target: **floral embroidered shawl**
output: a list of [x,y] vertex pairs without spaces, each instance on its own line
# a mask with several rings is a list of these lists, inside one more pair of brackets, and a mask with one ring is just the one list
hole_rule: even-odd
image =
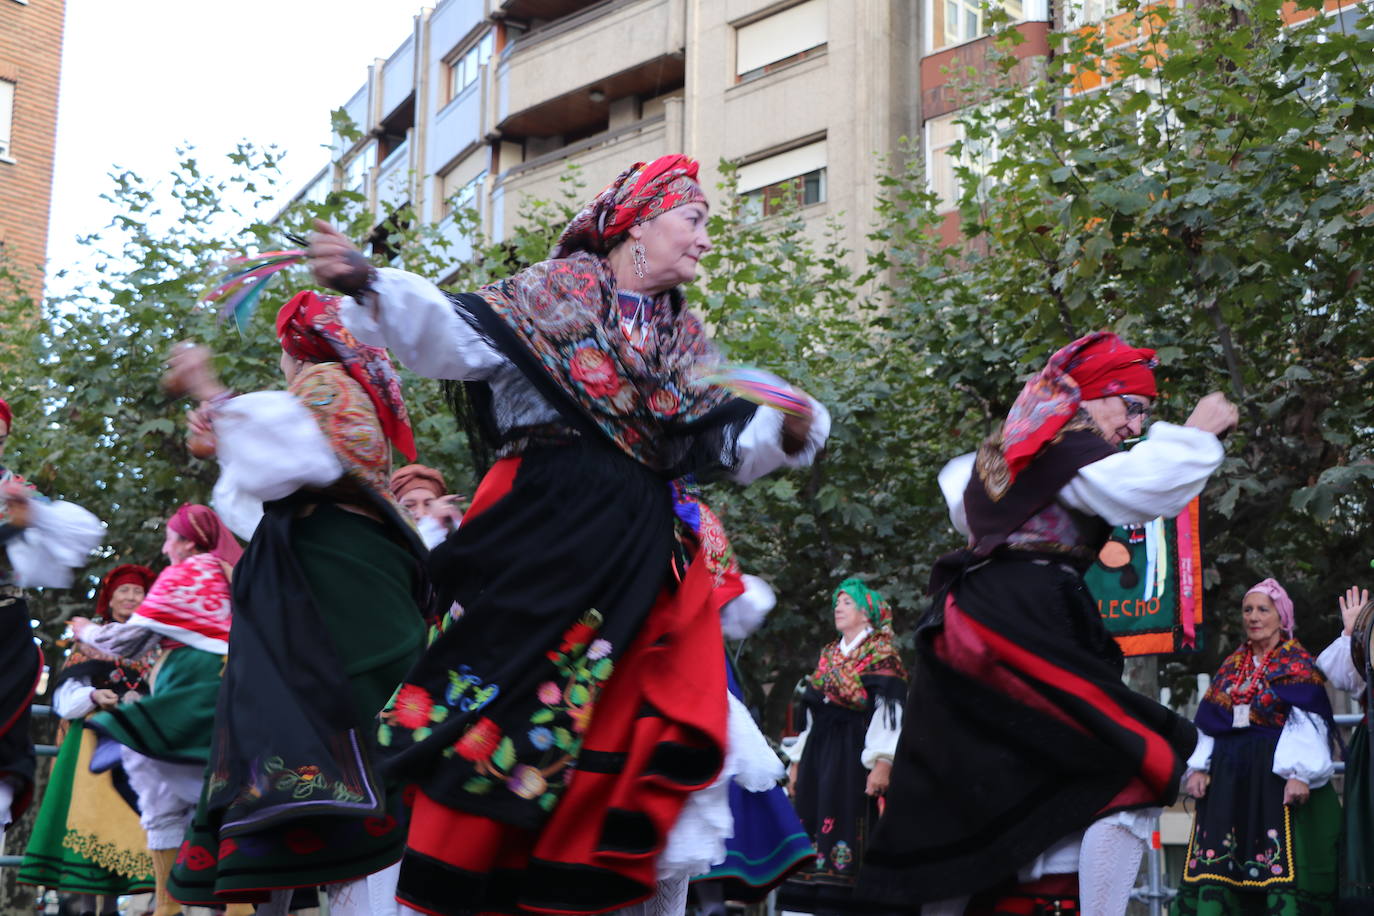
[[[1295,707],[1322,717],[1331,724],[1332,710],[1324,688],[1326,680],[1305,648],[1296,639],[1288,639],[1277,648],[1267,667],[1263,686],[1250,701],[1250,726],[1278,731],[1283,728],[1290,708]],[[1245,656],[1252,650],[1247,641],[1228,656],[1218,670],[1198,709],[1196,721],[1201,730],[1213,736],[1233,731],[1232,713],[1233,705],[1232,691],[1239,689],[1247,671]]]
[[481,299],[565,395],[625,453],[657,471],[670,472],[683,457],[690,433],[715,410],[736,399],[724,388],[697,383],[718,362],[718,355],[699,319],[685,308],[679,290],[670,291],[668,307],[655,308],[651,315],[653,346],[637,350],[621,331],[614,276],[606,259],[581,250],[565,258],[542,262],[479,291]]
[[227,653],[231,619],[230,584],[225,564],[211,552],[196,554],[162,571],[143,602],[126,623],[130,626],[139,626],[198,649],[219,654]]
[[863,682],[864,677],[892,677],[905,681],[907,674],[893,641],[891,608],[879,593],[869,588],[860,579],[847,579],[837,588],[831,603],[832,610],[840,594],[846,592],[869,618],[872,629],[865,638],[846,655],[841,650],[838,638],[824,648],[808,683],[835,704],[851,709],[865,709],[869,702],[869,691]]

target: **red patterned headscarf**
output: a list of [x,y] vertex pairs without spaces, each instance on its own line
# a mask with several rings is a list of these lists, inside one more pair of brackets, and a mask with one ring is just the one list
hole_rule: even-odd
[[276,324],[279,341],[284,351],[294,358],[311,363],[337,362],[368,393],[386,438],[411,461],[415,460],[417,452],[398,376],[385,350],[360,343],[338,318],[339,298],[306,290],[298,293],[279,311]]
[[552,258],[565,258],[577,250],[603,255],[616,245],[632,226],[648,221],[669,210],[693,202],[706,203],[706,197],[697,180],[699,166],[696,161],[683,155],[667,155],[648,163],[637,163],[622,173],[579,212],[563,231],[552,253]]
[[145,566],[134,564],[123,564],[112,569],[102,581],[96,598],[95,617],[108,620],[110,604],[115,591],[121,586],[127,584],[135,584],[148,591],[156,577],[152,570]]
[[196,504],[185,504],[179,508],[167,522],[167,527],[180,536],[192,542],[200,552],[208,552],[232,567],[242,555],[243,549],[216,512],[207,506]]
[[0,399],[0,421],[3,421],[7,430],[12,424],[12,413],[10,407],[4,399]]
[[1084,400],[1130,394],[1153,398],[1158,395],[1153,370],[1155,350],[1130,347],[1114,333],[1096,332],[1076,340],[1054,354],[1042,371],[1026,383],[1004,423],[1002,434],[1002,451],[1013,479],[1060,431],[1075,414]]

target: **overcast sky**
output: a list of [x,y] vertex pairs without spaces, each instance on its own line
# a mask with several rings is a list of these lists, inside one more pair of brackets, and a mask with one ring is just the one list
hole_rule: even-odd
[[53,204],[48,247],[49,294],[60,294],[71,288],[70,282],[53,279],[59,269],[89,270],[91,254],[74,240],[109,225],[113,209],[99,197],[112,186],[107,176],[114,168],[129,169],[149,180],[171,173],[178,144],[194,144],[202,161],[221,159],[243,138],[263,147],[274,142],[287,153],[282,167],[292,190],[302,187],[328,160],[329,112],[343,105],[366,80],[368,64],[388,56],[405,40],[425,0],[237,0],[233,3],[178,0],[67,0]]

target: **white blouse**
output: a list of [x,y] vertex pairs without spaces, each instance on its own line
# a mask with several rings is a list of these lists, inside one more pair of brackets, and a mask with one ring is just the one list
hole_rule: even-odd
[[227,526],[244,541],[250,540],[263,514],[263,502],[284,498],[304,487],[325,487],[341,478],[345,470],[309,409],[293,395],[284,391],[263,391],[234,396],[218,408],[214,420],[217,455],[222,469],[213,491],[212,504]]
[[[521,371],[456,313],[453,304],[441,290],[426,279],[397,269],[380,268],[365,303],[346,299],[340,310],[341,319],[361,342],[390,349],[409,369],[428,377],[451,380],[484,381],[491,386],[494,399],[522,406],[518,425],[533,425],[560,420],[557,410],[539,395]],[[738,483],[748,483],[780,467],[798,468],[810,465],[828,437],[832,419],[824,406],[812,399],[813,420],[806,445],[795,455],[784,453],[781,440],[783,413],[760,405],[736,442],[738,465],[729,476]]]
[[1365,682],[1361,673],[1356,670],[1351,654],[1351,636],[1342,634],[1327,647],[1316,659],[1317,665],[1333,686],[1348,693],[1355,694],[1364,694]]
[[[1318,788],[1328,783],[1335,770],[1330,749],[1327,724],[1322,717],[1296,708],[1291,708],[1278,740],[1273,759],[1272,772],[1284,779],[1299,779],[1311,788]],[[1188,771],[1208,772],[1215,739],[1199,730],[1197,746],[1187,762]]]
[[[894,759],[897,742],[900,736],[903,716],[903,701],[877,697],[874,701],[874,710],[865,736],[865,740],[860,759],[863,766],[871,770],[880,759],[890,762]],[[799,763],[802,758],[812,725],[811,716],[808,709],[804,729],[790,748],[784,749],[791,762]],[[848,656],[872,632],[872,628],[866,628],[851,641],[841,639],[839,647],[842,655]],[[892,724],[888,724],[890,709]]]
[[[1080,468],[1074,478],[1059,493],[1059,500],[1074,510],[1101,517],[1111,525],[1138,524],[1160,517],[1175,517],[1201,492],[1210,476],[1220,466],[1225,452],[1218,438],[1210,432],[1160,421],[1150,427],[1148,437],[1128,450],[1121,451]],[[952,523],[961,534],[969,535],[963,495],[973,473],[976,453],[967,453],[947,463],[938,476],[939,485],[948,505]]]
[[84,565],[90,553],[102,542],[105,532],[103,524],[90,512],[72,503],[34,498],[29,501],[29,525],[4,545],[14,576],[14,582],[19,588],[38,587],[67,588],[72,584],[74,570]]

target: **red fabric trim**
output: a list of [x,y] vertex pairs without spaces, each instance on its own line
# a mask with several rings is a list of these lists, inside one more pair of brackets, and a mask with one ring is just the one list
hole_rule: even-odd
[[34,679],[23,702],[16,705],[13,712],[7,721],[0,725],[0,735],[7,733],[17,720],[29,707],[35,695],[44,670],[44,657],[41,649],[37,644],[33,644],[33,649],[39,658]]
[[1059,667],[1012,642],[971,618],[966,618],[969,628],[1006,662],[1035,679],[1089,702],[1119,726],[1141,737],[1145,743],[1145,751],[1140,767],[1140,776],[1156,794],[1164,792],[1172,778],[1174,755],[1166,740],[1134,719],[1112,697],[1091,681]]
[[472,502],[464,516],[465,520],[470,521],[504,497],[510,492],[522,461],[521,457],[509,457],[497,461],[483,477],[474,494]]
[[1084,726],[1046,699],[1016,671],[1004,665],[1002,661],[973,628],[976,624],[957,606],[952,595],[947,595],[944,626],[934,645],[937,656],[965,675],[983,682],[1020,703],[1081,731],[1088,731]]
[[[614,873],[640,885],[645,900],[656,891],[656,860],[690,792],[714,782],[724,761],[727,715],[724,649],[718,618],[719,607],[744,589],[738,576],[726,576],[719,582],[699,552],[676,593],[662,592],[635,640],[621,657],[599,700],[582,751],[624,754],[626,763],[619,774],[576,770],[564,796],[538,834],[450,808],[417,792],[407,839],[408,849],[460,869],[476,873],[525,868],[532,860]],[[715,766],[696,783],[688,786],[647,770],[665,744],[677,744],[715,756]],[[610,811],[630,811],[650,824],[654,836],[647,850],[624,852],[601,849]],[[481,484],[473,503],[489,505],[509,488],[519,461],[511,458],[496,464]],[[522,907],[527,911],[578,914],[595,910]],[[636,899],[608,900],[602,911],[626,906]],[[647,702],[661,715],[640,716]]]

